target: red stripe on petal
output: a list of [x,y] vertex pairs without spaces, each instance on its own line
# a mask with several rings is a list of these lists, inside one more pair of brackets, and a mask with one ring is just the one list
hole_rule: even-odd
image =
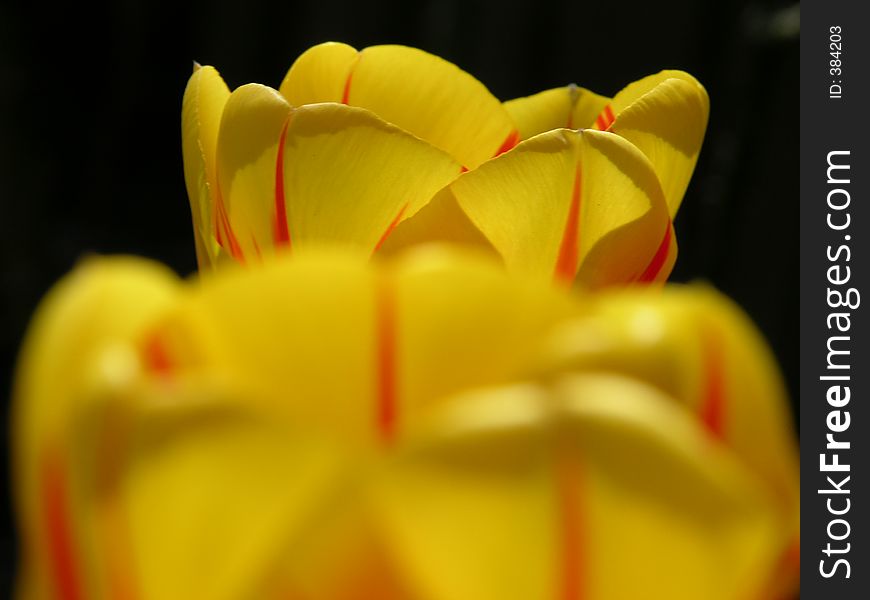
[[557,281],[569,283],[574,279],[578,268],[580,211],[582,176],[579,162],[576,168],[571,201],[554,273],[554,277]]
[[77,556],[74,550],[70,519],[68,514],[69,506],[67,484],[60,453],[53,447],[45,455],[42,466],[41,481],[43,504],[49,555],[49,567],[57,598],[61,600],[78,600],[83,597],[78,567],[76,563]]
[[604,111],[607,121],[607,125],[605,131],[609,129],[615,121],[615,116],[611,106],[609,104],[605,107]]
[[704,376],[704,386],[702,402],[700,409],[700,419],[710,433],[716,438],[721,439],[724,435],[725,389],[725,372],[724,357],[721,345],[721,340],[709,328],[704,331],[702,342],[703,346]]
[[351,70],[347,77],[343,90],[342,98],[340,103],[347,105],[349,102],[349,98],[350,90],[352,82],[353,75],[353,71]]
[[144,364],[148,370],[167,376],[171,374],[175,367],[162,339],[158,334],[152,334],[145,340],[142,353],[142,357]]
[[396,321],[394,292],[391,287],[386,281],[382,281],[377,288],[376,307],[376,314],[377,412],[377,430],[382,440],[387,443],[391,443],[395,438],[398,408],[397,404],[396,381]]
[[562,530],[560,554],[561,560],[559,578],[560,583],[559,600],[581,600],[583,596],[583,566],[584,562],[582,537],[583,525],[581,510],[581,494],[579,473],[576,461],[566,459],[557,469],[557,484],[558,506]]
[[638,276],[637,281],[647,283],[655,281],[665,264],[669,253],[672,235],[673,235],[673,224],[669,222],[662,240],[653,257],[648,265],[642,274]]
[[274,239],[276,247],[285,246],[290,247],[291,243],[287,218],[283,161],[284,163],[284,147],[287,130],[289,123],[289,117],[283,127],[279,139],[276,163],[275,186],[275,206],[274,229]]
[[516,146],[519,142],[519,134],[518,130],[513,130],[505,139],[502,144],[494,155],[494,157],[502,154],[510,150]]
[[612,108],[609,103],[601,112],[596,119],[595,126],[598,130],[607,131],[612,125],[615,120],[615,116]]
[[402,206],[393,220],[388,226],[377,243],[374,249],[374,253],[378,251],[401,220],[408,207],[407,203],[403,206]]
[[222,246],[228,249],[232,257],[241,263],[245,262],[243,252],[230,224],[226,210],[221,199],[217,202],[218,217],[226,238],[227,245],[222,244]]
[[355,70],[359,63],[362,57],[362,52],[360,52],[351,66],[348,72],[344,86],[342,96],[341,103],[347,105],[349,104],[349,97],[353,78]]

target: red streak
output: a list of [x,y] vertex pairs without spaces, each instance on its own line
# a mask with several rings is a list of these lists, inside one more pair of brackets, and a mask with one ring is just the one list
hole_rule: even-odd
[[714,437],[721,439],[724,434],[725,382],[724,373],[724,364],[720,340],[708,328],[704,333],[702,341],[705,379],[705,385],[703,403],[700,410],[700,416],[703,423]]
[[174,368],[172,360],[164,345],[162,340],[158,334],[151,334],[145,341],[143,351],[145,364],[151,371],[159,373],[162,375],[170,375]]
[[574,461],[567,461],[558,467],[557,479],[559,508],[562,528],[560,578],[561,583],[560,600],[581,600],[583,593],[582,579],[583,547],[581,534],[583,525],[580,507],[581,497],[577,467]]
[[396,320],[393,291],[387,282],[382,282],[378,287],[376,300],[377,380],[377,428],[382,440],[388,443],[392,442],[395,436],[397,415],[396,370]]
[[218,217],[217,203],[214,208],[215,208],[213,216],[213,225],[215,233],[215,237],[218,244],[222,247],[224,246],[223,237],[222,239],[221,223]]
[[374,248],[374,252],[378,251],[399,223],[408,207],[407,203],[403,206],[402,206],[393,220],[388,226]]
[[48,546],[50,568],[58,599],[63,600],[78,600],[83,597],[73,544],[68,508],[67,485],[60,454],[53,448],[46,453],[42,467],[42,491],[45,523],[47,528]]
[[289,122],[289,117],[283,127],[279,139],[276,163],[275,186],[275,207],[274,238],[276,247],[285,246],[290,247],[291,243],[286,212],[286,205],[283,162],[284,164],[284,149],[285,139]]
[[506,138],[502,144],[494,155],[494,157],[502,154],[510,150],[516,146],[519,142],[519,133],[517,130],[513,130]]
[[[244,263],[244,255],[236,237],[231,227],[222,199],[218,199],[216,204],[219,222],[223,228],[229,248],[228,249],[232,257],[241,263]],[[221,245],[226,248],[222,241]],[[221,238],[219,235],[218,239],[220,242]]]
[[656,252],[648,265],[642,274],[637,279],[637,281],[647,283],[655,281],[665,264],[669,251],[673,228],[672,223],[669,222],[662,240]]
[[578,264],[579,242],[579,229],[582,177],[579,162],[576,168],[571,202],[554,274],[554,278],[558,281],[570,283],[576,275]]
[[596,128],[602,131],[607,131],[616,119],[610,104],[608,103],[596,119]]
[[349,104],[349,96],[352,83],[353,76],[356,68],[362,55],[359,52],[353,64],[350,68],[348,72],[344,87],[342,96],[341,103],[346,105]]

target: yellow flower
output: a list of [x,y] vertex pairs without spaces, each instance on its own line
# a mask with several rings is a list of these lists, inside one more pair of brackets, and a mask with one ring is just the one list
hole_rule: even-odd
[[356,253],[304,251],[269,259],[256,269],[226,269],[212,276],[183,283],[152,263],[133,259],[91,259],[58,285],[37,312],[18,365],[13,419],[17,505],[23,545],[19,598],[158,599],[296,598],[310,600],[487,600],[653,598],[718,600],[769,597],[794,585],[795,569],[787,560],[799,537],[796,453],[779,378],[766,348],[740,312],[709,288],[632,289],[579,298],[538,279],[511,275],[487,257],[430,247],[386,261],[367,262]]
[[[428,241],[445,241],[483,248],[499,256],[509,269],[542,275],[595,288],[612,284],[666,280],[677,253],[671,224],[694,167],[706,127],[708,103],[706,92],[689,74],[669,70],[630,85],[610,100],[570,87],[502,104],[477,80],[446,61],[416,49],[400,46],[373,46],[360,51],[344,44],[328,43],[309,48],[292,66],[278,90],[250,83],[231,92],[213,67],[196,68],[185,93],[182,122],[185,171],[201,268],[218,266],[227,255],[239,261],[256,260],[280,247],[341,244],[372,253],[382,248],[385,253]],[[604,131],[592,130],[597,109],[602,116],[597,120]]]

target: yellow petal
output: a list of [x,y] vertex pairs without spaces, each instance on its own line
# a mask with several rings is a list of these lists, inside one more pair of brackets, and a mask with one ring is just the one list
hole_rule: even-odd
[[[120,518],[101,531],[105,563],[115,559],[133,568],[131,586],[140,590],[138,596],[146,598],[228,600],[252,595],[265,584],[265,575],[324,506],[335,501],[339,486],[351,471],[348,454],[301,424],[293,426],[251,406],[250,397],[222,398],[228,391],[225,382],[177,379],[173,390],[145,388],[138,411],[128,416],[128,432],[112,450],[120,455],[103,489],[94,490],[94,521],[105,520],[109,509],[115,503]],[[106,463],[104,448],[90,457],[92,464]],[[196,573],[211,573],[205,580]]]
[[509,269],[539,274],[570,282],[574,280],[592,288],[637,280],[647,272],[669,230],[667,212],[658,182],[650,164],[634,146],[615,135],[587,130],[583,131],[555,130],[523,142],[513,151],[461,177],[451,185],[451,190],[462,209],[501,255]]
[[775,521],[773,507],[756,481],[724,450],[709,441],[681,411],[655,389],[618,376],[589,374],[561,381],[552,392],[538,386],[512,386],[462,395],[444,407],[380,482],[376,495],[398,559],[426,598],[449,600],[645,597],[652,588],[662,597],[728,599],[754,596],[775,558]]
[[[727,300],[707,289],[670,287],[661,292],[636,291],[606,294],[596,300],[597,308],[586,318],[566,328],[552,340],[551,368],[553,372],[589,368],[615,370],[648,382],[665,391],[708,430],[710,436],[730,448],[741,461],[769,490],[779,507],[781,553],[785,561],[799,542],[799,481],[796,443],[784,389],[772,356],[747,318]],[[797,573],[792,563],[781,575],[780,585],[794,585]]]
[[452,253],[432,247],[404,257],[396,263],[396,276],[393,284],[396,363],[396,401],[401,410],[399,426],[408,426],[443,398],[468,388],[514,381],[525,373],[527,365],[547,336],[559,322],[578,311],[572,297],[561,290],[537,281],[506,275],[500,265],[484,256],[476,257],[472,254]]
[[220,126],[217,151],[218,177],[221,195],[227,218],[221,222],[223,243],[237,260],[257,258],[264,252],[263,242],[273,238],[275,227],[276,188],[279,142],[291,108],[276,90],[257,84],[247,84],[234,90],[226,104]]
[[672,219],[676,214],[696,164],[706,129],[709,111],[709,100],[705,89],[690,75],[681,71],[663,71],[658,74],[648,77],[629,85],[615,96],[609,108],[613,112],[607,129],[624,137],[637,146],[651,161],[661,182]]
[[38,581],[21,581],[22,588],[41,586],[50,590],[51,595],[76,594],[80,597],[93,597],[87,574],[87,553],[79,531],[80,522],[73,518],[68,457],[76,446],[71,437],[77,415],[89,410],[92,398],[88,393],[98,380],[111,380],[126,372],[126,354],[118,349],[119,342],[137,336],[172,300],[177,292],[175,277],[167,270],[148,262],[130,258],[90,259],[57,286],[38,309],[21,354],[17,368],[12,415],[16,502],[22,539],[23,575]]
[[510,117],[496,98],[478,81],[454,65],[435,56],[413,48],[392,45],[368,47],[352,57],[348,45],[328,43],[313,47],[301,56],[289,71],[281,86],[281,92],[294,105],[335,101],[368,109],[382,118],[446,151],[468,169],[473,169],[484,161],[513,146],[517,140],[517,133]]
[[169,371],[223,372],[239,380],[250,390],[251,399],[308,424],[311,429],[334,432],[360,447],[375,447],[379,440],[376,417],[377,397],[377,278],[362,256],[349,257],[343,253],[328,252],[309,257],[302,251],[268,260],[254,269],[232,269],[213,281],[203,279],[184,301],[176,304],[153,330],[155,364],[166,364]]
[[380,254],[391,255],[412,247],[424,244],[445,242],[451,244],[469,247],[497,255],[492,245],[458,205],[455,197],[449,187],[444,187],[417,214],[399,223],[380,249]]
[[342,102],[349,74],[358,59],[359,53],[356,49],[346,44],[334,42],[327,42],[315,46],[307,50],[296,59],[281,84],[279,90],[289,103],[297,107],[306,104],[325,102]]
[[610,99],[573,84],[569,86],[547,90],[531,96],[505,101],[504,106],[516,124],[522,140],[553,129],[587,127],[605,107]]
[[326,243],[352,245],[370,253],[386,240],[396,225],[415,214],[443,187],[459,175],[460,167],[449,155],[413,136],[383,121],[367,110],[336,104],[320,104],[300,107],[293,112],[287,129],[283,154],[283,187],[288,237],[293,247]]
[[341,253],[304,252],[208,283],[165,318],[155,336],[167,364],[186,369],[211,369],[238,374],[260,398],[313,428],[341,432],[342,437],[361,448],[373,449],[402,436],[405,427],[440,398],[469,386],[506,382],[515,378],[555,324],[574,310],[570,297],[559,290],[510,277],[494,260],[433,248],[408,255],[386,272],[376,273],[359,255],[353,260]]
[[182,111],[182,146],[185,178],[192,216],[197,257],[200,269],[213,266],[219,252],[215,236],[215,216],[214,212],[218,191],[216,160],[218,133],[222,111],[231,93],[214,67],[195,65],[194,72],[188,82],[184,95]]

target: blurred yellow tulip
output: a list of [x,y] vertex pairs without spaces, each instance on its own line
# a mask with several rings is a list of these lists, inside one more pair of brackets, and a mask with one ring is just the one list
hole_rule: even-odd
[[396,45],[375,46],[359,51],[342,43],[323,43],[308,50],[295,61],[278,90],[251,83],[231,92],[213,67],[196,67],[185,92],[182,116],[184,162],[200,267],[205,271],[229,258],[242,262],[258,260],[280,248],[339,244],[370,254],[380,249],[386,253],[430,241],[469,245],[498,255],[510,270],[523,271],[590,288],[666,280],[676,258],[676,243],[671,224],[694,167],[706,127],[708,103],[705,89],[686,73],[669,70],[632,84],[610,100],[570,86],[502,104],[477,80],[454,65],[420,50]]
[[798,543],[797,455],[780,380],[765,345],[737,309],[708,288],[631,289],[579,297],[539,279],[506,272],[491,256],[432,246],[373,263],[351,251],[306,250],[277,256],[252,269],[228,268],[203,279],[182,282],[150,262],[129,258],[89,259],[58,285],[38,309],[20,358],[14,392],[13,435],[16,502],[22,540],[19,599],[103,599],[499,600],[659,598],[673,600],[770,598],[795,589],[796,566],[788,560]]

